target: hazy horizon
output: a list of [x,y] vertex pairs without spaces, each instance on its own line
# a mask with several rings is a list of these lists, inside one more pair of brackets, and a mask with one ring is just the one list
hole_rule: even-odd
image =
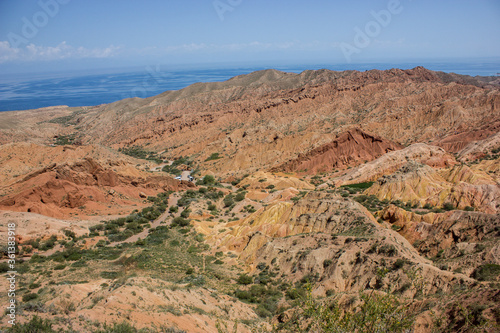
[[277,2],[233,0],[193,1],[162,1],[154,0],[139,2],[128,0],[116,2],[65,0],[35,0],[29,1],[0,1],[0,75],[20,73],[40,73],[54,71],[91,71],[96,69],[156,66],[160,64],[165,67],[189,66],[248,66],[282,64],[323,64],[351,65],[371,63],[391,63],[468,62],[472,64],[484,58],[500,63],[500,11],[500,2],[491,0],[473,2],[448,0],[439,2],[402,0],[366,1],[340,4],[334,1],[297,1]]
[[[169,90],[178,90],[198,82],[204,82],[225,81],[235,76],[265,69],[273,68],[281,71],[299,73],[305,70],[327,69],[336,71],[351,70],[365,71],[375,69],[383,70],[394,68],[409,69],[422,65],[421,63],[381,64],[357,64],[332,65],[328,64],[315,64],[264,66],[238,66],[232,67],[222,63],[218,68],[212,65],[193,67],[160,65],[156,66],[94,69],[83,71],[60,71],[41,73],[5,74],[0,78],[0,111],[24,110],[57,105],[80,106],[99,105],[105,103],[110,103],[127,98],[136,97],[144,98],[154,96]],[[496,76],[499,67],[497,63],[432,63],[422,64],[428,69],[467,75]]]

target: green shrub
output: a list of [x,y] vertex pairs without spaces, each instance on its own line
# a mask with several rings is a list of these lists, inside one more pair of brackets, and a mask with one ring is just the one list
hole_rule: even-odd
[[273,314],[269,310],[268,311],[264,305],[260,304],[256,309],[255,312],[259,317],[264,318],[271,317]]
[[67,230],[64,230],[64,233],[66,236],[71,238],[74,239],[76,238],[76,234],[73,231],[69,230],[65,229]]
[[224,202],[224,207],[229,207],[233,205],[234,203],[234,198],[232,194],[228,194],[225,198],[224,196],[223,204]]
[[184,227],[189,225],[190,223],[190,221],[179,216],[174,218],[171,225],[174,227],[177,226]]
[[237,283],[244,285],[248,285],[252,283],[253,281],[253,277],[247,275],[247,274],[243,274],[239,276],[236,281],[237,281]]
[[144,239],[140,239],[140,237],[135,243],[136,246],[142,246],[146,245],[146,241]]
[[310,287],[307,296],[301,297],[300,307],[290,314],[288,321],[277,325],[275,331],[280,332],[296,331],[292,328],[299,327],[301,332],[410,332],[415,320],[415,315],[409,307],[405,307],[396,296],[389,294],[381,295],[373,293],[360,293],[361,304],[357,312],[345,311],[339,307],[338,302],[328,303],[321,303],[312,298]]
[[188,218],[190,213],[191,213],[191,210],[186,207],[181,213],[180,216],[184,218]]
[[239,289],[235,291],[235,295],[238,299],[245,300],[249,301],[250,300],[252,296],[250,292],[245,290],[239,290]]
[[47,257],[41,255],[35,254],[31,257],[30,262],[33,263],[41,263],[46,261],[47,259]]
[[447,211],[450,211],[455,209],[455,207],[450,203],[448,202],[443,204],[443,209]]
[[215,177],[211,175],[205,175],[202,180],[202,185],[208,185],[215,184]]
[[395,231],[398,231],[402,229],[402,227],[394,224],[392,226],[391,224],[391,229]]
[[349,188],[353,189],[364,190],[370,187],[375,183],[373,182],[363,182],[365,183],[350,184],[341,186],[341,188]]
[[3,263],[0,263],[0,273],[4,273],[10,270],[9,264],[5,262],[1,262]]
[[238,202],[239,202],[245,199],[246,192],[238,192],[234,198],[235,201]]
[[84,260],[79,260],[81,261],[77,261],[72,264],[71,267],[86,267],[88,265],[86,261]]
[[140,146],[132,146],[134,147],[129,147],[119,148],[118,151],[122,153],[139,159],[143,159],[153,161],[157,163],[158,164],[162,163],[164,161],[154,152],[145,150]]
[[218,159],[223,158],[219,156],[219,153],[212,153],[205,161],[217,160]]
[[42,251],[46,251],[53,248],[54,247],[57,240],[57,236],[56,235],[52,235],[50,238],[41,245],[40,244],[39,249]]
[[302,288],[292,288],[286,291],[286,296],[291,299],[294,300],[305,297],[307,291]]
[[398,252],[394,245],[390,244],[391,245],[382,245],[382,246],[378,248],[378,253],[381,254],[385,254],[388,256],[392,256],[397,255]]
[[404,266],[406,262],[404,259],[398,259],[394,262],[393,266],[393,270],[398,270]]
[[105,324],[103,330],[99,330],[95,332],[100,333],[135,333],[139,332],[137,329],[128,323],[124,321],[125,322],[118,323],[114,323],[113,326],[108,326]]
[[34,293],[29,293],[24,295],[23,294],[22,301],[24,302],[28,302],[30,301],[38,298],[38,294]]
[[43,319],[35,315],[30,321],[23,324],[17,323],[8,328],[7,332],[16,333],[55,333],[56,331],[52,329],[52,322],[48,319]]
[[480,281],[488,281],[495,280],[500,274],[500,265],[496,264],[484,264],[475,269],[473,276],[474,278]]
[[[76,133],[71,133],[73,134],[66,135],[62,135],[55,137],[55,141],[54,144],[57,145],[72,145],[74,142],[76,138]],[[60,118],[62,118],[61,116]]]

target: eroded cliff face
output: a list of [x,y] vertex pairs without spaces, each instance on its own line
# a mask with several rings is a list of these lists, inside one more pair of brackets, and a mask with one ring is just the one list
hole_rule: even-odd
[[0,209],[4,210],[35,213],[51,217],[66,218],[73,216],[83,218],[93,215],[125,214],[132,210],[134,206],[144,206],[146,197],[153,196],[162,191],[176,191],[187,188],[190,184],[182,183],[166,175],[155,175],[145,171],[150,165],[110,151],[98,146],[76,147],[49,147],[32,144],[1,145],[0,158],[3,162],[1,168],[3,177],[0,186]]
[[448,153],[442,148],[421,143],[417,143],[400,150],[387,153],[372,161],[351,169],[343,174],[333,178],[334,184],[338,186],[349,184],[374,181],[385,175],[389,175],[396,171],[411,161],[427,165],[435,168],[450,166],[457,163],[452,155]]
[[305,154],[301,154],[296,158],[272,169],[273,171],[296,172],[311,174],[315,174],[321,172],[330,172],[336,169],[343,169],[365,163],[373,160],[391,151],[394,151],[402,148],[402,146],[385,139],[367,133],[357,128],[339,134],[332,142],[313,149]]
[[380,177],[364,194],[376,196],[380,200],[394,201],[398,200],[421,207],[427,205],[441,207],[447,203],[459,209],[471,207],[478,211],[493,214],[498,213],[500,196],[500,186],[494,178],[481,171],[475,171],[464,165],[460,165],[449,168],[434,169],[426,165],[411,162],[404,165],[394,173]]
[[498,244],[500,221],[498,214],[489,214],[478,212],[455,211],[442,213],[430,213],[422,215],[407,211],[392,205],[382,211],[381,216],[383,220],[398,227],[398,232],[414,245],[421,254],[427,257],[433,257],[435,261],[442,262],[446,261],[446,270],[459,271],[470,276],[478,266],[487,263],[500,264],[499,254],[500,248]]

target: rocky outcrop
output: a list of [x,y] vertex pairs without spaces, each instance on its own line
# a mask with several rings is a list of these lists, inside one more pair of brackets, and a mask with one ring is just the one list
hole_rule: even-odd
[[358,128],[354,128],[338,135],[336,139],[331,142],[316,148],[304,154],[300,154],[297,158],[272,169],[272,171],[297,172],[311,174],[315,174],[319,172],[329,172],[335,169],[343,169],[347,167],[365,163],[373,160],[388,152],[398,150],[403,146],[377,136],[366,133]]
[[414,245],[419,252],[427,257],[437,257],[445,259],[450,270],[459,268],[469,276],[478,266],[487,263],[500,264],[498,240],[500,227],[500,216],[478,212],[454,211],[442,213],[429,213],[422,215],[407,211],[391,204],[379,214],[383,220],[398,227],[398,232]]
[[350,170],[343,175],[332,180],[338,186],[348,184],[367,182],[376,180],[385,175],[389,175],[399,169],[410,161],[417,162],[432,167],[443,167],[456,164],[455,159],[442,148],[427,145],[423,143],[418,143],[397,151],[390,152],[373,161],[364,164]]
[[464,148],[459,151],[459,159],[462,161],[473,160],[484,155],[492,152],[492,150],[498,150],[500,147],[500,129],[496,133],[482,140],[475,140],[466,145]]
[[[109,160],[98,153],[94,152],[93,157],[87,155],[90,149],[86,148],[71,150],[66,154],[62,147],[42,147],[35,145],[21,145],[15,157],[8,160],[0,168],[5,171],[3,182],[0,187],[0,191],[3,195],[0,199],[0,209],[41,214],[47,216],[59,218],[66,218],[71,215],[76,216],[117,213],[124,213],[132,210],[133,205],[142,206],[144,201],[140,194],[154,195],[161,191],[176,191],[193,185],[191,183],[185,184],[165,175],[155,175],[139,170],[126,157],[122,160]],[[37,158],[50,160],[63,161],[60,163],[53,162],[48,166],[37,169]],[[28,173],[9,177],[16,165],[21,161],[25,162],[16,172],[29,171]],[[10,147],[1,147],[0,152],[0,158],[11,156]],[[38,150],[45,151],[45,156],[39,155]]]
[[480,172],[473,172],[468,166],[462,165],[442,170],[436,170],[426,165],[411,162],[405,165],[393,174],[381,177],[368,189],[364,193],[368,195],[374,195],[380,200],[392,201],[397,200],[421,207],[425,205],[440,207],[447,203],[459,209],[470,207],[486,213],[497,213],[500,207],[497,207],[500,199],[500,186],[487,174]]
[[263,172],[261,171],[244,178],[237,186],[253,189],[272,189],[281,190],[289,188],[302,189],[310,190],[315,188],[314,186],[306,182],[295,177],[289,175],[279,174],[274,174],[267,172]]

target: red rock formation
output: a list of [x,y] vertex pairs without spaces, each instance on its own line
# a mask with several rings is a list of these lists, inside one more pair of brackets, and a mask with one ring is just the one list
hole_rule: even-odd
[[139,194],[144,192],[149,195],[154,195],[161,191],[178,190],[188,187],[192,183],[179,182],[170,177],[164,175],[141,177],[130,176],[119,174],[112,170],[105,168],[90,157],[72,164],[52,165],[29,174],[11,186],[11,191],[0,200],[0,209],[29,212],[60,218],[66,217],[71,213],[78,212],[82,215],[90,214],[115,212],[134,204],[141,205],[143,200]]
[[401,145],[367,133],[358,128],[355,128],[338,135],[336,139],[331,142],[314,149],[305,154],[301,154],[295,159],[285,163],[283,165],[273,168],[273,171],[296,172],[304,172],[310,174],[314,174],[318,172],[324,172],[356,165],[371,161],[388,152],[403,148]]

